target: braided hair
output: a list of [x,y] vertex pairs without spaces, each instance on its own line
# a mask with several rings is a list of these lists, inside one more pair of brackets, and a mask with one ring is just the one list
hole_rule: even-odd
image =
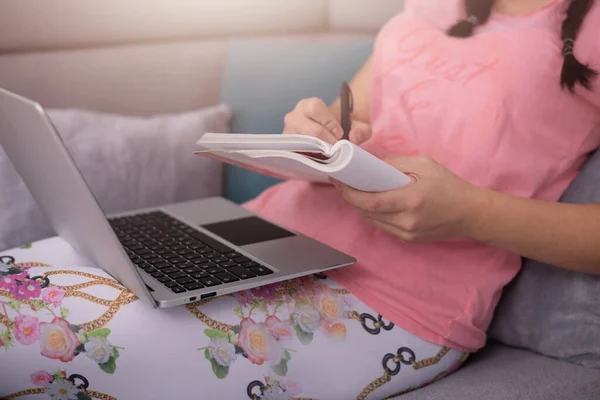
[[[574,56],[574,45],[584,20],[592,5],[595,0],[569,0],[570,3],[566,12],[566,16],[562,24],[561,32],[563,63],[560,83],[563,88],[567,88],[573,94],[577,82],[589,91],[591,87],[591,81],[599,74],[588,65],[583,64]],[[448,35],[460,38],[464,38],[472,36],[476,27],[485,24],[490,18],[494,4],[494,0],[465,0],[465,9],[467,17],[457,23],[448,30]]]

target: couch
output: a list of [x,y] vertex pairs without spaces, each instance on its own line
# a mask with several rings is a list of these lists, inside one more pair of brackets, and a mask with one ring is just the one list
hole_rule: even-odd
[[[401,0],[208,0],[204,1],[176,0],[147,1],[137,0],[107,0],[102,2],[7,0],[0,4],[0,86],[36,100],[50,108],[77,108],[136,116],[178,113],[223,103],[229,105],[233,112],[232,131],[275,133],[281,132],[283,115],[302,97],[318,96],[328,100],[335,98],[341,80],[350,78],[367,56],[379,27],[402,8]],[[474,399],[481,400],[530,399],[537,400],[600,399],[600,369],[587,368],[526,349],[511,347],[491,339],[486,348],[469,359],[465,367],[449,377],[402,398],[408,400]],[[239,203],[251,198],[276,181],[241,170],[220,166],[222,175],[210,183],[199,196],[219,194]]]

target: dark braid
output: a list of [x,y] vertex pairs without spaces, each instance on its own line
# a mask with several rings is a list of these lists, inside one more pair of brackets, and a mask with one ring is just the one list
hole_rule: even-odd
[[[590,83],[599,73],[589,67],[591,66],[582,64],[574,55],[574,45],[584,20],[592,5],[595,0],[571,0],[566,13],[566,17],[562,24],[561,39],[563,43],[563,47],[562,51],[564,60],[561,73],[561,78],[560,83],[563,88],[567,88],[570,92],[574,92],[577,83],[581,84],[584,88],[590,90],[591,86]],[[448,35],[455,37],[464,38],[472,36],[476,26],[485,24],[490,18],[495,0],[465,0],[465,8],[467,17],[457,23],[449,29]]]
[[584,20],[593,3],[593,0],[572,0],[566,13],[566,17],[562,25],[561,38],[563,42],[563,53],[564,61],[561,74],[561,86],[567,88],[570,92],[574,92],[576,83],[580,83],[584,87],[589,90],[591,81],[597,76],[597,72],[588,66],[581,63],[574,55],[574,44]]
[[489,19],[491,15],[494,2],[494,0],[465,0],[465,8],[467,17],[451,27],[448,33],[451,36],[465,38],[473,35],[475,27],[479,25],[484,25]]

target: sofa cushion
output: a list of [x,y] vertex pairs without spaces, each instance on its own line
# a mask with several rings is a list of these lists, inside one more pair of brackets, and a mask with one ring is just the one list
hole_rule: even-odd
[[569,399],[586,400],[596,400],[600,398],[600,371],[586,368],[535,354],[531,352],[507,347],[497,344],[491,344],[486,349],[470,358],[461,369],[437,382],[411,393],[398,397],[398,400],[445,400],[450,399],[473,400],[565,400]]
[[[531,260],[526,260],[521,271],[506,289],[496,311],[495,317],[489,332],[490,336],[505,344],[530,349],[539,353],[589,367],[600,368],[600,277],[565,270]],[[567,203],[600,203],[600,152],[597,152],[585,165],[579,176],[574,180],[560,201]]]
[[[231,115],[229,108],[222,105],[177,115],[163,115],[150,118],[138,118],[69,109],[48,111],[48,115],[57,129],[99,203],[106,213],[113,213],[203,197],[222,194],[222,165],[213,160],[193,155],[195,143],[205,131],[228,132]],[[0,249],[6,249],[51,236],[55,233],[33,199],[6,155],[0,147],[0,211]]]
[[[238,133],[257,133],[280,134],[284,127],[284,117],[301,99],[309,97],[319,97],[329,103],[338,96],[342,80],[350,80],[368,57],[372,49],[374,39],[370,36],[336,36],[328,35],[323,37],[310,36],[279,38],[251,39],[241,39],[232,41],[229,49],[222,90],[221,101],[231,107],[233,112],[232,131]],[[278,180],[236,167],[226,166],[226,196],[239,204],[255,197]]]

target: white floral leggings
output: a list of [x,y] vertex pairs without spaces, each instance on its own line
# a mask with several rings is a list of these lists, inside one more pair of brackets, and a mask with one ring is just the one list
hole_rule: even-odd
[[141,304],[134,295],[100,270],[82,266],[90,264],[80,258],[60,239],[51,239],[0,254],[0,348],[0,399],[36,399],[47,398],[59,400],[132,399],[316,400],[385,399],[422,387],[455,371],[466,358],[466,354],[421,340],[389,322],[330,280],[317,277],[309,277],[171,309],[155,310]]

